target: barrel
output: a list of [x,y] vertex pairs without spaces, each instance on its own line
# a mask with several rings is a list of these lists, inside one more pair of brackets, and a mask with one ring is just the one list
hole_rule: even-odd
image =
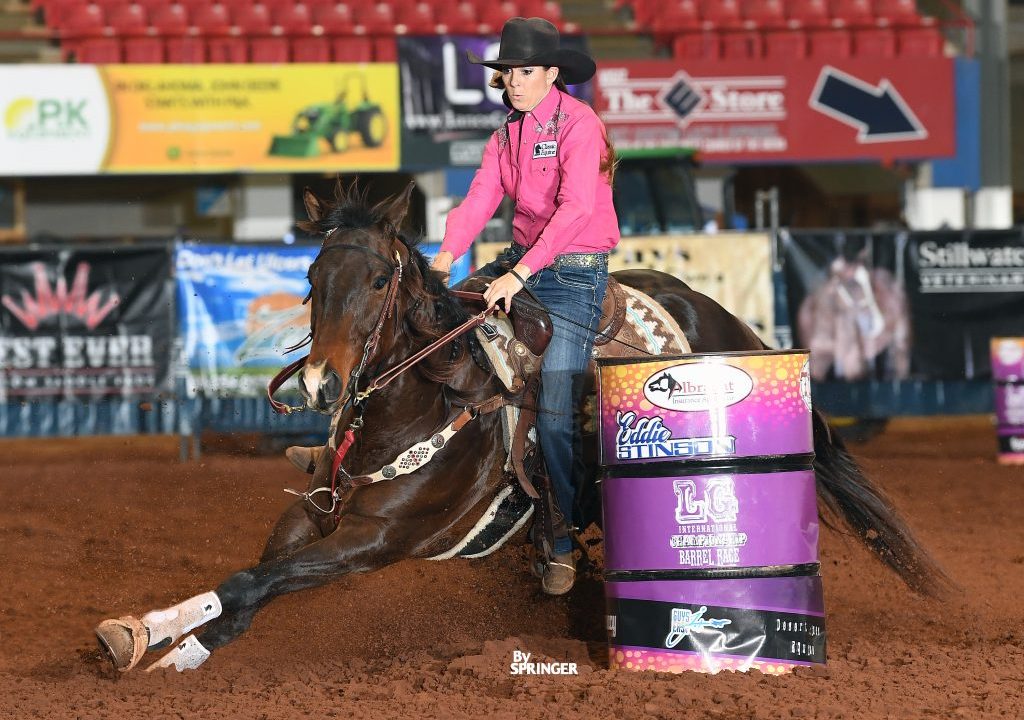
[[801,350],[598,359],[599,432],[605,549],[605,580],[610,667],[629,670],[706,671],[757,669],[774,674],[825,662],[824,610],[817,549],[819,524],[816,504],[808,354]]
[[1024,464],[1024,338],[995,337],[990,340],[991,362],[994,387],[994,402],[996,417],[998,452],[997,459],[1000,464]]

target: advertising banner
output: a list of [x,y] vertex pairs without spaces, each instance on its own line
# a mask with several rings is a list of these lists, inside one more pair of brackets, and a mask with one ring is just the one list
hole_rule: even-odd
[[394,64],[252,65],[209,65],[7,66],[0,68],[0,175],[31,175],[123,173],[302,172],[398,169],[399,161],[397,68]]
[[[310,306],[301,304],[310,289],[306,273],[319,252],[320,245],[284,246],[190,244],[178,247],[175,258],[179,321],[184,362],[187,372],[189,393],[222,396],[263,396],[268,383],[282,367],[308,353],[308,346],[286,353],[285,349],[305,340],[310,328]],[[452,283],[461,280],[469,272],[467,259],[452,266]],[[439,243],[419,247],[430,258],[439,250]],[[292,381],[284,390],[296,389]]]
[[[466,51],[470,50],[485,58],[497,57],[498,37],[442,36],[401,36],[397,39],[401,77],[402,145],[402,164],[406,169],[437,168],[448,166],[479,166],[483,148],[490,136],[503,122],[508,112],[502,101],[502,92],[488,85],[494,70],[467,61]],[[585,40],[578,36],[564,36],[561,46],[585,50]],[[570,92],[589,101],[590,83],[570,87]]]
[[153,397],[170,390],[170,364],[173,328],[170,250],[166,248],[111,247],[81,249],[59,248],[4,249],[0,254],[0,403],[18,399],[54,399],[104,397]]
[[187,368],[189,392],[218,396],[258,396],[264,393],[267,384],[282,367],[309,351],[304,349],[285,354],[284,349],[302,341],[309,331],[309,306],[301,303],[310,289],[306,276],[320,246],[182,245],[175,254],[179,321],[184,362]]
[[[680,279],[693,289],[710,297],[748,324],[766,342],[772,344],[774,332],[773,294],[771,274],[771,238],[765,233],[723,233],[718,234],[676,235],[622,238],[610,256],[609,267],[611,271],[646,268],[668,273]],[[507,244],[477,242],[473,244],[474,265],[478,268],[495,259]]]
[[1024,230],[1002,231],[953,231],[880,233],[790,232],[783,235],[786,286],[796,347],[811,349],[811,373],[814,380],[970,379],[990,376],[989,345],[990,337],[1024,335]]
[[699,150],[708,162],[737,162],[848,160],[876,160],[951,156],[955,153],[954,69],[950,58],[911,59],[855,58],[827,64],[806,60],[797,62],[778,60],[687,60],[683,68],[678,61],[663,60],[610,62],[601,64],[595,80],[594,107],[603,118],[615,146],[620,149],[689,148]]

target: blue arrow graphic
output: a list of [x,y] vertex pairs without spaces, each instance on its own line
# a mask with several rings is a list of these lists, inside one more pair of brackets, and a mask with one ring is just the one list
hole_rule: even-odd
[[882,79],[877,87],[827,65],[822,70],[809,101],[812,108],[859,130],[857,141],[863,143],[913,140],[927,138],[927,132],[907,104],[887,79]]

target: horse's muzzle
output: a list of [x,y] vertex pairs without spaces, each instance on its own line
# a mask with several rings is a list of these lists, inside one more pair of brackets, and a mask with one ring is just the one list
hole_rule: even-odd
[[299,385],[307,406],[312,410],[328,414],[333,413],[337,407],[343,390],[343,384],[338,374],[324,362],[303,369],[299,376]]

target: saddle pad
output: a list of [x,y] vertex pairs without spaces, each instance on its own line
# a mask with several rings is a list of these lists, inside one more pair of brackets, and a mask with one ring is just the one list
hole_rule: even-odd
[[683,331],[673,317],[658,303],[652,298],[639,290],[625,285],[621,285],[625,298],[625,317],[621,328],[612,341],[600,346],[595,346],[594,357],[627,357],[639,354],[636,348],[646,353],[655,355],[666,354],[677,355],[690,353],[691,349]]

